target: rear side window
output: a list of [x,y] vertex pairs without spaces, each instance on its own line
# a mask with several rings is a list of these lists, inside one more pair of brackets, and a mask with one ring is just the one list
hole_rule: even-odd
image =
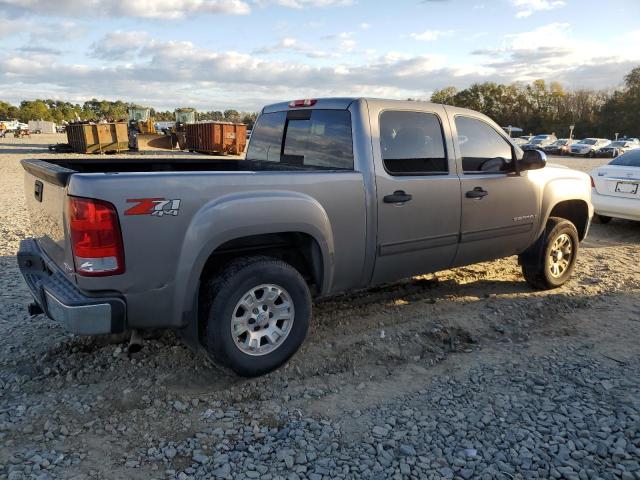
[[350,112],[345,110],[300,110],[296,111],[271,113],[261,115],[254,129],[247,154],[247,160],[278,162],[282,166],[317,168],[322,169],[353,169],[354,167]]
[[477,172],[488,173],[495,173],[508,170],[512,160],[512,152],[511,145],[494,129],[488,124],[480,120],[462,116],[456,116],[455,121],[458,137],[458,143],[462,160],[462,166],[465,173]]
[[636,150],[632,150],[618,157],[609,163],[611,165],[623,166],[636,167],[640,167],[640,149]]
[[427,174],[448,173],[448,166],[440,121],[436,115],[428,113],[403,111],[384,111],[380,117],[380,138],[383,162],[386,170],[392,175]]

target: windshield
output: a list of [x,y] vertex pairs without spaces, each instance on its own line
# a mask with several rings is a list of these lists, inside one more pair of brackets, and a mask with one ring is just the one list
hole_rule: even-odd
[[623,141],[614,141],[608,146],[613,147],[625,147],[630,145],[627,142]]
[[568,140],[558,140],[552,145],[562,146],[567,144]]
[[579,144],[594,145],[597,143],[596,139],[585,139],[581,141],[580,140]]
[[609,163],[609,165],[625,166],[636,167],[640,167],[640,149],[636,149],[628,152],[618,157]]

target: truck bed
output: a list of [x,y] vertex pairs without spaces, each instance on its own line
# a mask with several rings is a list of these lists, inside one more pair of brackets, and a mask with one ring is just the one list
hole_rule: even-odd
[[242,159],[202,159],[166,157],[149,157],[142,158],[112,158],[108,159],[92,157],[75,158],[33,159],[26,159],[21,162],[25,170],[37,177],[45,179],[59,185],[66,185],[70,174],[79,173],[157,172],[169,172],[173,171],[190,172],[215,172],[270,171],[289,171],[320,170],[318,166],[310,167],[300,166],[275,162],[255,161]]

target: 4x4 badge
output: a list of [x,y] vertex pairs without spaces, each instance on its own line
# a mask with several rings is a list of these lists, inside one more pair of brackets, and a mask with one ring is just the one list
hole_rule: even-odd
[[124,213],[124,215],[149,215],[161,217],[167,215],[176,216],[178,215],[181,201],[180,199],[172,199],[168,200],[164,198],[145,198],[141,199],[126,199],[127,203],[136,203],[136,205],[128,209]]

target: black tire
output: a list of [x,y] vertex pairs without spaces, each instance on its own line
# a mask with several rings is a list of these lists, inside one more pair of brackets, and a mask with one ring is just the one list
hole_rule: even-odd
[[599,224],[607,224],[613,219],[611,218],[613,217],[596,214],[596,218]]
[[[538,240],[527,250],[519,256],[519,260],[525,280],[535,289],[546,290],[560,287],[570,279],[574,269],[579,247],[579,238],[577,230],[573,223],[563,218],[551,217],[548,221],[544,232]],[[568,266],[560,275],[554,275],[551,270],[552,260],[552,249],[555,241],[563,234],[567,235],[571,242],[572,254]]]
[[[312,309],[311,296],[307,283],[297,270],[285,262],[269,257],[251,257],[230,263],[215,281],[207,286],[207,320],[205,337],[207,350],[211,358],[217,363],[231,369],[240,376],[251,377],[262,375],[276,369],[286,362],[299,348],[305,339],[309,326]],[[240,300],[251,290],[265,284],[272,284],[284,289],[290,298],[294,312],[290,330],[280,345],[268,353],[257,355],[246,354],[237,344],[231,329],[232,317]]]

